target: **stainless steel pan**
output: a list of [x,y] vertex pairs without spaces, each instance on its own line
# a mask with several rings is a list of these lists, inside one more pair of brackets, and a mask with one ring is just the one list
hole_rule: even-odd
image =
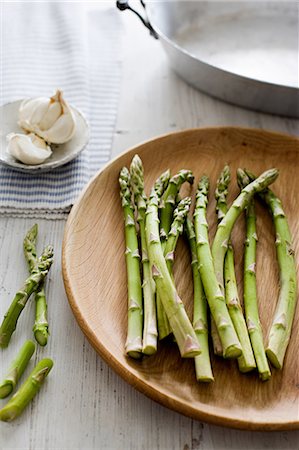
[[299,3],[295,1],[253,1],[249,2],[243,1],[226,2],[222,1],[165,1],[141,2],[144,11],[140,13],[131,7],[126,0],[118,0],[117,5],[120,10],[129,9],[138,15],[153,36],[159,39],[168,56],[171,67],[186,81],[202,91],[231,103],[261,111],[299,118],[299,66],[298,43],[299,30],[298,21]]

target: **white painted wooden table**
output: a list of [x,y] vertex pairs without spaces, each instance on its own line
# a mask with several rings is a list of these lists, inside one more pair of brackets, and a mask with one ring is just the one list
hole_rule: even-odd
[[[262,449],[283,450],[295,450],[299,448],[299,432],[279,432],[271,433],[236,431],[197,422],[160,406],[136,391],[111,370],[101,359],[85,339],[72,314],[64,290],[61,272],[60,252],[65,221],[53,221],[39,220],[40,232],[39,247],[50,242],[54,244],[56,257],[50,276],[49,305],[49,316],[51,332],[48,346],[44,349],[39,348],[35,357],[49,356],[54,359],[55,365],[42,391],[23,415],[12,424],[0,423],[0,449],[60,450],[67,449],[115,449],[224,450],[258,450]],[[299,133],[298,121],[250,112],[213,99],[189,87],[170,70],[158,41],[151,38],[143,27],[129,14],[123,14],[125,58],[118,119],[112,152],[113,156],[133,145],[157,135],[180,129],[218,125],[230,125],[266,128],[291,134]],[[16,289],[28,273],[22,254],[22,241],[26,230],[34,223],[30,219],[8,219],[1,217],[0,222],[0,310],[1,318],[7,308]],[[33,302],[21,318],[16,332],[8,349],[0,352],[0,376],[4,373],[5,368],[23,341],[31,336]]]

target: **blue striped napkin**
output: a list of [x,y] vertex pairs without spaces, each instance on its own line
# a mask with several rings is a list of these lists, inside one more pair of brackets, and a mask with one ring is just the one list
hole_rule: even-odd
[[113,9],[86,8],[84,2],[74,3],[61,2],[1,3],[1,17],[2,41],[0,58],[1,66],[0,100],[1,104],[20,98],[51,95],[57,87],[64,91],[66,99],[81,110],[89,121],[91,132],[89,145],[76,160],[51,172],[35,175],[20,173],[0,165],[0,214],[11,216],[53,218],[64,218],[87,181],[103,164],[109,160],[113,134],[116,121],[121,73],[120,44],[121,25],[117,11]]

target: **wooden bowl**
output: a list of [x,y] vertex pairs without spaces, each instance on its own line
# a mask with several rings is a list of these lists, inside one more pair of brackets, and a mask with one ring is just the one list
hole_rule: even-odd
[[[124,354],[127,317],[127,288],[124,252],[125,248],[122,210],[119,197],[118,175],[122,166],[128,166],[136,152],[142,158],[145,170],[145,184],[147,193],[159,174],[169,167],[173,173],[182,168],[192,169],[197,180],[204,173],[210,177],[211,185],[208,215],[211,238],[214,234],[216,225],[214,191],[217,177],[225,164],[229,163],[233,175],[238,167],[245,167],[258,174],[271,167],[280,169],[280,176],[272,187],[283,202],[293,237],[298,267],[299,245],[299,223],[298,216],[299,194],[299,140],[294,137],[253,129],[225,127],[221,128],[194,129],[167,135],[142,144],[124,153],[112,161],[90,181],[71,212],[66,226],[63,247],[63,276],[68,299],[78,323],[95,349],[116,372],[140,391],[163,405],[196,419],[220,425],[253,430],[283,430],[299,428],[299,385],[298,352],[299,344],[298,307],[283,370],[272,369],[272,378],[267,382],[260,381],[256,373],[240,374],[235,361],[226,361],[221,358],[212,357],[212,361],[215,383],[209,385],[196,383],[193,360],[182,360],[174,342],[161,342],[156,356],[146,357],[140,362],[129,359]],[[279,291],[274,231],[270,216],[262,205],[257,204],[259,240],[257,258],[257,278],[260,316],[266,342]],[[182,238],[178,247],[175,265],[175,277],[178,289],[191,316],[192,309],[192,282],[188,247]],[[233,243],[235,248],[238,285],[242,297],[242,267],[244,232],[244,217],[238,220],[233,232]],[[234,176],[230,189],[229,202],[239,193]]]

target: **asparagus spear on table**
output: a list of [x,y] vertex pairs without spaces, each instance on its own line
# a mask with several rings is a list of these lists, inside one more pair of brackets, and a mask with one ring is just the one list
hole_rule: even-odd
[[[256,362],[260,378],[265,381],[271,377],[271,374],[264,347],[262,330],[259,318],[256,279],[256,252],[257,240],[256,219],[254,199],[251,199],[246,208],[246,235],[244,255],[244,302],[247,325]],[[237,174],[238,184],[242,190],[250,181],[242,169],[238,169]]]
[[[47,317],[47,304],[44,285],[43,281],[39,286],[35,293],[35,321],[33,329],[34,335],[36,340],[41,346],[45,346],[47,344],[49,332],[48,329],[49,327]],[[36,242],[38,231],[38,226],[36,223],[28,232],[25,237],[23,244],[25,257],[27,261],[30,274],[34,271],[37,263],[36,246]]]
[[8,371],[8,373],[0,384],[0,398],[4,398],[11,394],[11,393],[15,388],[18,381],[22,375],[28,364],[28,363],[32,356],[35,350],[35,345],[33,341],[27,340],[21,348],[16,357],[13,361]]
[[159,230],[158,207],[162,193],[169,179],[169,170],[157,180],[151,192],[146,214],[146,236],[150,262],[154,279],[155,279],[157,291],[159,293],[163,307],[166,313],[172,330],[180,351],[182,357],[193,357],[200,353],[200,349],[198,343],[194,330],[187,315],[183,304],[178,294],[171,276],[168,271],[167,264],[164,257],[159,234]]
[[31,294],[38,289],[40,285],[44,280],[49,271],[53,261],[53,246],[47,246],[43,252],[31,274],[27,279],[22,287],[16,294],[8,310],[5,315],[2,323],[0,327],[0,347],[7,347],[17,324],[18,319],[28,300]]
[[[272,324],[270,330],[266,352],[268,358],[274,367],[281,369],[283,366],[283,362],[290,338],[295,311],[297,298],[297,287],[296,270],[294,252],[292,245],[292,238],[286,216],[282,206],[281,200],[270,189],[266,189],[259,193],[259,197],[265,202],[272,216],[273,221],[276,234],[276,249],[280,275],[280,289],[279,296]],[[249,181],[253,181],[257,177],[245,169],[246,174],[248,175]]]
[[9,422],[13,420],[19,416],[30,402],[33,399],[40,389],[46,378],[53,366],[53,361],[47,358],[40,361],[33,370],[27,379],[15,394],[8,402],[0,411],[0,420],[3,421]]
[[142,356],[142,343],[143,321],[142,298],[142,294],[140,270],[138,245],[137,234],[134,217],[134,210],[132,202],[130,186],[130,174],[127,168],[123,167],[120,172],[119,180],[120,188],[120,195],[123,209],[125,226],[125,239],[126,249],[125,253],[127,270],[128,298],[128,321],[127,338],[125,346],[125,350],[127,355],[139,360]]
[[210,382],[214,380],[211,364],[209,352],[208,333],[207,304],[200,276],[198,265],[196,242],[194,226],[191,220],[187,218],[185,228],[188,239],[192,261],[191,262],[193,278],[194,294],[193,325],[202,353],[195,357],[195,368],[197,381],[206,382]]
[[[166,242],[173,218],[173,214],[177,200],[177,196],[183,183],[187,182],[192,185],[194,181],[194,177],[191,170],[182,169],[176,174],[170,178],[167,188],[161,197],[160,205],[160,236],[163,250],[164,252]],[[160,299],[159,293],[158,292],[156,300],[157,306],[158,334],[160,340],[168,336],[171,332],[171,328]]]
[[[241,372],[247,372],[253,370],[256,366],[254,357],[247,328],[239,298],[235,274],[234,257],[234,252],[231,242],[229,241],[224,263],[225,295],[226,302],[228,310],[242,348],[242,354],[238,359],[238,365]],[[216,209],[218,217],[218,221],[221,222],[228,210],[227,203],[228,188],[230,181],[230,170],[228,166],[225,166],[219,177],[215,194],[216,202]]]
[[135,155],[130,166],[130,171],[132,183],[132,188],[134,195],[134,200],[137,208],[138,214],[137,220],[139,224],[141,242],[143,275],[143,282],[142,286],[143,290],[144,317],[143,340],[143,345],[142,352],[147,355],[151,355],[157,351],[157,323],[156,314],[155,291],[155,283],[152,276],[148,255],[145,232],[145,215],[147,204],[147,198],[144,191],[144,178],[142,161],[138,155]]
[[209,179],[204,175],[199,182],[196,197],[196,203],[194,215],[194,224],[196,239],[198,261],[200,274],[206,297],[220,337],[223,349],[223,356],[226,358],[238,358],[242,353],[240,344],[227,309],[223,293],[220,288],[216,276],[208,238],[208,225],[206,219],[206,209],[208,201],[208,197]]

